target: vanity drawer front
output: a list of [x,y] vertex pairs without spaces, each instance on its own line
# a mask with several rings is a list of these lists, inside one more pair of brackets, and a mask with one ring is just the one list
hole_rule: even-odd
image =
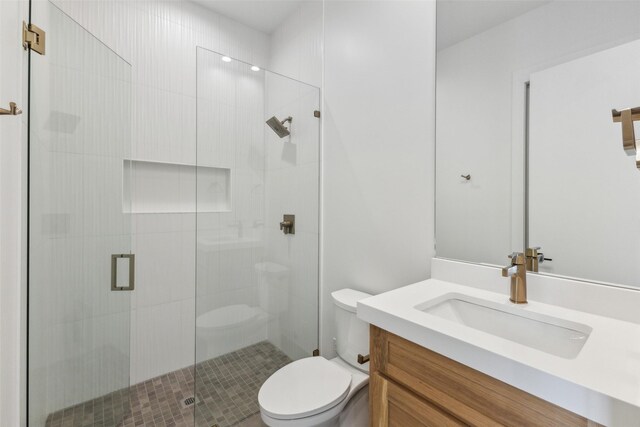
[[376,420],[373,425],[380,427],[408,427],[412,426],[429,427],[450,427],[465,426],[465,424],[401,386],[385,378],[379,374],[372,374],[370,380],[370,386],[371,396],[375,396],[371,402],[371,408],[372,420]]
[[381,329],[371,325],[371,372],[378,372],[411,390],[469,425],[486,426],[494,425],[517,426],[593,426],[586,419],[507,384]]

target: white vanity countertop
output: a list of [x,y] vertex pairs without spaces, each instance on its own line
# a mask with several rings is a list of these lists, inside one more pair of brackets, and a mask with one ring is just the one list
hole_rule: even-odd
[[[438,279],[431,279],[358,301],[358,317],[370,323],[553,403],[605,425],[618,426],[640,426],[640,324],[588,312],[544,303],[530,299],[527,305],[514,305],[508,300],[509,281],[498,276],[494,280],[504,285],[504,292],[498,293],[477,287],[466,286]],[[594,329],[575,360],[556,356],[425,313],[414,306],[449,293],[458,293],[552,316],[561,319],[585,324]]]

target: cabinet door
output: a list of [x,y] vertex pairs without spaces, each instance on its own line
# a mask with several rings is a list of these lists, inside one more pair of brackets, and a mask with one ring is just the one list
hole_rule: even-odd
[[373,373],[370,379],[371,426],[382,427],[411,427],[415,426],[434,427],[464,426],[465,424],[399,385],[385,378],[377,373]]

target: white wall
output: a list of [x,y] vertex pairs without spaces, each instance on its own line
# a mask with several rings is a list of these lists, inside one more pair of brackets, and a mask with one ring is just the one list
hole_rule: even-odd
[[[640,3],[631,1],[599,1],[589,2],[555,1],[443,50],[437,55],[437,199],[436,203],[437,255],[469,261],[501,264],[507,261],[506,255],[515,250],[521,250],[523,228],[522,173],[524,160],[521,154],[524,131],[524,84],[532,72],[636,38],[640,35],[639,19]],[[459,174],[472,174],[471,182],[462,181]]]
[[428,278],[430,273],[429,261],[433,253],[434,122],[435,46],[435,2],[391,1],[360,2],[328,1],[325,5],[325,40],[323,128],[323,220],[322,313],[321,352],[328,357],[333,353],[333,308],[330,295],[333,290],[349,287],[375,294]]
[[[24,368],[21,336],[21,319],[24,304],[22,274],[24,245],[22,230],[24,225],[22,215],[23,167],[24,158],[26,113],[21,116],[0,116],[0,211],[0,426],[20,426],[24,421],[23,414],[25,390],[21,381],[21,373]],[[0,1],[0,108],[7,108],[10,101],[16,102],[18,106],[26,111],[26,98],[23,94],[23,62],[27,55],[21,47],[21,29],[22,21],[27,19],[27,7],[26,1]]]
[[322,87],[322,73],[323,11],[323,0],[307,0],[300,3],[270,36],[270,47],[269,70],[312,85],[318,87]]
[[[265,35],[187,1],[147,2],[120,2],[116,1],[90,2],[60,0],[56,2],[64,11],[132,64],[133,133],[133,157],[137,159],[195,164],[196,151],[196,46],[202,46],[259,65],[266,64],[269,46]],[[138,214],[133,217],[133,250],[137,257],[136,291],[132,295],[131,382],[135,383],[192,364],[194,360],[195,276],[195,214]]]

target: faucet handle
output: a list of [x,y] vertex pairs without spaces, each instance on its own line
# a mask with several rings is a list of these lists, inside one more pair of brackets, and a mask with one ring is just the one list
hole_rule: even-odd
[[526,260],[525,254],[521,252],[514,252],[507,257],[511,259],[511,265],[521,265],[525,264]]
[[551,260],[553,259],[544,257],[544,255],[540,250],[543,248],[539,246],[537,247],[531,247],[526,249],[525,253],[527,258],[535,258],[537,259],[539,263],[541,263],[545,261],[553,261]]
[[280,230],[282,230],[284,234],[295,234],[295,215],[291,214],[284,214],[283,217],[283,221],[279,223],[280,227]]
[[502,277],[510,277],[516,274],[517,274],[517,265],[513,265],[506,267],[502,268]]

